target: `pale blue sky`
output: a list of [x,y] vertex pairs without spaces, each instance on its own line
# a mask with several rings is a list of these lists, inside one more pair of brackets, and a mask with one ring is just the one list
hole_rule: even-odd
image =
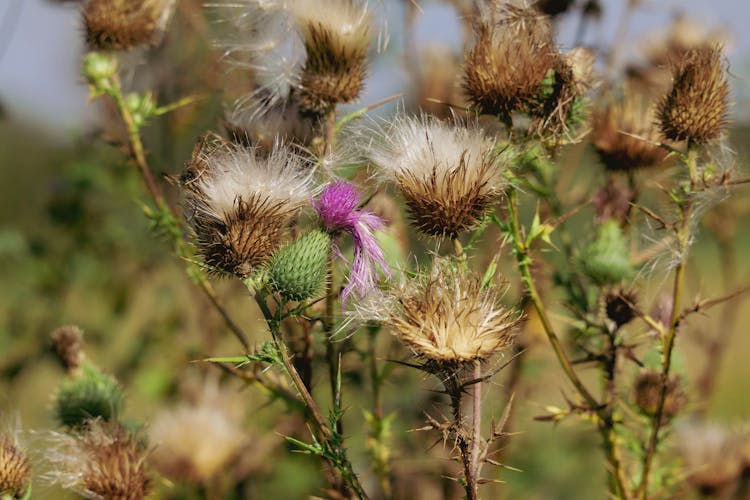
[[[0,100],[11,118],[34,122],[62,139],[81,132],[94,116],[94,110],[87,106],[87,92],[79,77],[78,68],[82,46],[75,5],[38,0],[0,0]],[[730,57],[738,119],[749,119],[750,85],[750,0],[646,0],[630,24],[629,40],[637,40],[646,34],[666,25],[671,17],[681,10],[700,20],[707,28],[720,27],[726,30],[731,41]],[[421,43],[440,43],[457,46],[460,39],[459,25],[451,8],[445,3],[434,0],[420,0],[424,11],[417,28],[417,40]],[[384,61],[382,65],[376,65],[363,102],[369,102],[403,90],[404,74],[393,73],[393,66]],[[626,0],[603,0],[606,16],[601,28],[589,31],[588,42],[610,41]],[[400,35],[400,2],[386,1],[389,6],[390,28],[396,46]],[[577,19],[572,18],[561,24],[559,43],[568,48],[572,42]],[[377,69],[387,66],[389,71]],[[16,27],[10,29],[11,20]]]

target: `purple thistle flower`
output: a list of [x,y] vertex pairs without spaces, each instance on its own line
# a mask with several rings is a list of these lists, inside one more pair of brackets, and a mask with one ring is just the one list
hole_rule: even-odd
[[365,296],[376,286],[376,276],[378,266],[383,274],[390,276],[390,271],[373,231],[379,230],[384,224],[381,218],[373,213],[359,208],[361,201],[361,194],[354,185],[343,181],[337,181],[326,186],[318,198],[312,200],[312,204],[318,215],[321,224],[326,231],[332,234],[343,232],[349,233],[352,237],[354,242],[354,257],[348,283],[341,294],[342,307],[353,290],[357,290],[361,298]]

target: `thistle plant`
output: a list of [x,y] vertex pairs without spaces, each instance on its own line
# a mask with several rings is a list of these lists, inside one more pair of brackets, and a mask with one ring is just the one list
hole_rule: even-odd
[[[435,88],[430,113],[399,104],[392,115],[384,106],[399,96],[366,103],[368,76],[392,49],[374,43],[386,37],[379,3],[362,0],[240,0],[207,4],[217,65],[236,75],[165,105],[157,88],[131,92],[125,74],[142,72],[125,53],[160,45],[180,7],[167,0],[88,0],[80,9],[88,50],[81,67],[92,96],[109,104],[122,148],[143,189],[138,202],[156,237],[165,241],[205,300],[189,304],[201,321],[201,351],[188,353],[203,376],[246,385],[251,391],[228,393],[221,401],[202,396],[158,413],[144,431],[127,419],[124,385],[112,376],[140,363],[141,350],[120,366],[85,350],[82,330],[69,324],[52,332],[53,347],[66,371],[52,402],[60,429],[53,435],[48,480],[91,498],[142,498],[175,485],[203,498],[243,497],[258,466],[244,461],[280,446],[309,456],[323,472],[312,494],[335,498],[413,498],[424,484],[439,487],[450,497],[474,499],[508,495],[519,472],[507,443],[523,438],[529,406],[538,407],[536,365],[554,373],[553,388],[565,403],[544,402],[540,421],[574,421],[595,433],[603,478],[599,496],[630,500],[679,496],[688,487],[715,494],[740,490],[743,451],[737,446],[720,459],[729,437],[702,430],[708,442],[686,440],[682,450],[670,446],[696,405],[688,374],[675,363],[693,315],[739,298],[749,287],[690,303],[691,251],[704,215],[744,184],[725,145],[730,108],[727,69],[722,46],[706,44],[678,51],[668,88],[650,87],[645,80],[616,74],[620,48],[560,50],[554,22],[567,11],[580,11],[582,29],[595,19],[598,2],[453,2],[465,21],[463,64],[447,59],[461,73],[426,81],[444,68],[409,67],[419,101]],[[192,152],[180,151],[180,160],[162,160],[148,126],[182,112],[190,119],[222,99],[228,101],[191,131]],[[0,494],[13,498],[26,494],[30,468],[22,449],[0,435]],[[224,342],[203,305],[209,306],[238,343],[234,348]],[[253,438],[262,419],[270,420],[269,445]],[[164,391],[182,390],[185,381],[175,374]],[[701,474],[702,456],[716,466],[714,474]],[[425,53],[406,44],[405,61]],[[604,54],[607,74],[597,75],[599,54]],[[707,353],[711,362],[721,359],[721,348]],[[661,313],[653,312],[661,294],[666,296]],[[249,399],[259,414],[246,418]],[[227,401],[246,407],[233,413]],[[411,460],[425,470],[406,470]]]

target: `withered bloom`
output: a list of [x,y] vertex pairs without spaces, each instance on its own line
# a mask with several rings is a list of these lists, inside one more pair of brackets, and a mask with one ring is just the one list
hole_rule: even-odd
[[84,3],[82,14],[84,22],[86,43],[91,50],[126,50],[143,45],[152,45],[159,42],[177,0],[89,0]]
[[659,104],[658,115],[662,134],[668,139],[676,141],[687,141],[693,143],[704,143],[709,142],[721,135],[728,123],[729,87],[726,76],[726,66],[721,47],[702,47],[688,51],[683,58],[673,63],[673,82],[672,89]]
[[[662,385],[660,372],[652,369],[646,369],[639,374],[636,380],[634,390],[634,397],[636,404],[641,411],[647,415],[654,416],[657,410]],[[669,376],[666,386],[667,391],[663,411],[663,419],[670,419],[677,415],[685,405],[687,401],[687,397],[681,386],[680,378],[674,376]]]
[[414,351],[414,355],[426,362],[425,366],[438,369],[462,366],[478,361],[484,361],[508,348],[512,343],[515,329],[519,322],[519,314],[500,305],[495,290],[481,287],[481,281],[473,276],[465,276],[445,265],[437,265],[429,276],[409,282],[394,292],[394,302],[388,314],[387,322],[400,340]]
[[293,3],[292,11],[297,22],[307,55],[302,72],[299,90],[299,98],[302,109],[318,114],[325,113],[334,105],[353,101],[360,95],[366,73],[366,59],[368,48],[372,39],[372,14],[368,11],[366,2],[358,0],[298,0]]
[[558,60],[559,56],[554,46],[551,26],[549,20],[534,9],[525,9],[506,4],[497,12],[487,13],[475,28],[476,41],[465,57],[465,70],[463,86],[470,103],[481,113],[505,116],[532,103],[542,82]]
[[607,98],[604,105],[594,112],[592,122],[592,143],[605,168],[612,171],[624,171],[658,165],[665,159],[667,152],[657,144],[660,138],[656,118],[655,110],[646,96],[627,87],[620,98]]
[[77,492],[86,498],[97,499],[110,499],[139,500],[145,498],[149,491],[151,481],[146,466],[146,451],[136,436],[130,433],[117,424],[105,424],[99,421],[92,421],[87,429],[79,433],[71,434],[55,434],[53,446],[48,449],[47,456],[51,469],[47,476],[54,483]]
[[501,152],[497,151],[494,140],[475,127],[453,126],[423,115],[419,118],[398,117],[394,119],[378,141],[370,146],[370,157],[386,176],[397,184],[406,202],[414,225],[427,235],[453,238],[477,226],[486,212],[497,200],[506,184],[502,174]]
[[285,146],[277,143],[266,157],[257,148],[236,146],[217,139],[204,139],[196,148],[181,178],[181,183],[185,197],[185,216],[194,232],[197,246],[210,270],[245,277],[266,261],[281,244],[284,230],[292,220],[299,208],[310,199],[310,175],[302,170],[302,159]]
[[30,483],[31,470],[31,464],[28,458],[14,438],[4,433],[0,433],[0,496],[5,499],[7,494],[11,498],[21,498],[24,494]]
[[679,445],[679,450],[684,462],[684,469],[687,476],[687,483],[704,497],[723,498],[731,498],[741,472],[741,459],[735,437],[723,427],[716,424],[704,422],[698,422],[685,425],[677,429],[678,435],[675,440]]
[[76,371],[81,364],[84,357],[83,348],[83,332],[77,325],[65,325],[56,329],[51,333],[51,337],[53,348],[69,374]]

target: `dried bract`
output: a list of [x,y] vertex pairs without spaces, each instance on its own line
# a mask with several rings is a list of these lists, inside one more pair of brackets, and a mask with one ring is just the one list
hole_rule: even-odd
[[51,469],[47,476],[54,483],[77,492],[86,498],[95,499],[141,500],[147,496],[151,482],[146,466],[146,451],[138,438],[117,424],[104,424],[98,421],[92,421],[88,427],[80,433],[70,434],[54,434],[54,443],[48,450],[47,457]]
[[444,265],[438,265],[428,277],[408,283],[394,293],[395,302],[387,322],[399,339],[412,349],[417,357],[438,368],[463,365],[477,361],[483,361],[507,349],[512,343],[515,329],[519,322],[519,314],[500,305],[495,290],[482,288],[481,281],[474,277],[462,275]]
[[15,439],[4,433],[0,433],[0,495],[3,498],[22,498],[29,484],[31,473],[31,464],[28,458]]
[[497,12],[486,15],[475,28],[476,43],[466,54],[463,87],[471,104],[481,113],[505,116],[530,104],[536,96],[542,82],[559,57],[554,45],[551,26],[547,18],[534,9],[522,9],[505,3]]
[[660,137],[656,120],[655,110],[646,96],[627,87],[620,98],[608,97],[603,106],[594,112],[592,122],[592,143],[606,169],[613,171],[624,171],[658,165],[666,158],[667,151],[658,145]]
[[678,141],[686,141],[694,143],[704,143],[712,141],[723,133],[728,122],[729,88],[726,76],[726,65],[720,46],[698,48],[687,52],[684,58],[673,63],[673,85],[671,90],[659,104],[658,115],[662,134],[668,139]]
[[463,232],[477,226],[486,212],[497,200],[506,184],[502,174],[503,168],[502,159],[493,140],[476,127],[448,125],[437,120],[424,116],[420,118],[398,118],[392,121],[379,142],[370,147],[370,157],[386,176],[398,185],[409,209],[412,221],[419,230],[428,235],[454,238]]
[[85,4],[82,12],[85,28],[85,36],[87,44],[91,50],[126,50],[143,45],[153,45],[159,42],[177,0],[88,0]]
[[[662,389],[661,374],[658,370],[646,369],[639,374],[636,380],[634,390],[634,397],[636,404],[641,411],[647,415],[652,416],[656,414],[661,391]],[[677,415],[687,403],[687,396],[681,386],[681,382],[679,378],[675,376],[670,376],[667,381],[666,386],[666,397],[663,409],[663,418],[670,419]]]
[[81,363],[84,357],[83,348],[83,332],[77,325],[65,325],[54,330],[51,334],[51,338],[54,350],[62,362],[67,372],[71,373],[77,370]]
[[181,178],[181,183],[185,197],[185,216],[194,232],[196,244],[210,270],[238,275],[244,277],[266,261],[281,244],[284,230],[292,220],[299,208],[310,199],[311,173],[303,171],[303,160],[286,146],[276,143],[268,156],[264,155],[256,148],[230,145],[219,140],[203,140],[196,148]]

